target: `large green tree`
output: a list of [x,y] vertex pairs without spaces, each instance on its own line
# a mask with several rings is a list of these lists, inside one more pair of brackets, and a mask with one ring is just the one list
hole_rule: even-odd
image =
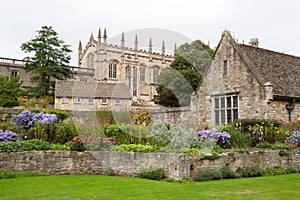
[[71,52],[70,45],[66,45],[64,41],[58,38],[58,33],[54,31],[51,26],[42,26],[42,29],[37,31],[37,35],[29,41],[22,44],[21,48],[25,53],[29,53],[33,55],[26,64],[25,69],[26,72],[34,73],[36,75],[31,79],[38,84],[37,86],[29,90],[29,96],[36,97],[46,96],[54,94],[54,89],[55,79],[62,80],[69,77],[70,73],[69,62],[71,58],[69,54]]
[[[210,62],[213,54],[213,50],[209,46],[205,44],[200,40],[196,40],[191,43],[186,43],[180,46],[175,53],[173,62],[170,65],[171,69],[163,70],[160,75],[158,81],[160,85],[157,89],[157,91],[161,96],[160,100],[169,99],[162,96],[167,95],[170,97],[170,92],[165,91],[170,90],[175,94],[176,98],[172,101],[168,100],[171,102],[175,101],[178,99],[180,106],[185,106],[189,105],[190,100],[190,96],[196,89],[201,79],[201,75]],[[160,101],[159,104],[166,106],[168,103]],[[177,73],[173,73],[175,69]],[[177,105],[173,103],[171,106]]]
[[12,76],[1,76],[0,74],[0,106],[3,107],[11,107],[18,106],[18,99],[17,99],[21,94],[21,90],[20,88],[21,84],[20,77],[11,75]]

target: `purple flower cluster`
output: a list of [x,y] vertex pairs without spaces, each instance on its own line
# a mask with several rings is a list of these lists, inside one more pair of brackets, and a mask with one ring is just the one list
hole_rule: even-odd
[[296,144],[300,145],[300,133],[296,131],[294,131],[291,135],[286,138],[286,142],[290,144],[295,144],[296,146]]
[[0,142],[11,142],[18,141],[18,135],[14,132],[7,130],[3,132],[4,131],[0,130]]
[[32,113],[28,110],[25,110],[18,115],[13,116],[11,121],[12,125],[16,127],[17,128],[19,127],[27,130],[33,126],[36,121],[41,123],[42,125],[46,123],[48,123],[57,122],[58,120],[55,114],[45,114],[41,112],[39,113]]
[[206,130],[202,130],[198,132],[198,136],[200,141],[207,140],[215,140],[221,147],[225,148],[229,146],[230,144],[230,140],[229,142],[230,136],[230,134],[224,131],[223,133],[219,132],[214,128],[212,129]]

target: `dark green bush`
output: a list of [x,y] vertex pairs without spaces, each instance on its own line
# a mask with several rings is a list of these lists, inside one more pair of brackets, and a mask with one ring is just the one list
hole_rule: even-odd
[[78,134],[76,127],[74,123],[75,122],[70,121],[66,120],[68,121],[61,121],[54,123],[50,123],[42,125],[43,124],[37,123],[32,127],[30,129],[23,132],[22,137],[28,139],[36,139],[46,141],[50,143],[57,143],[64,144]]
[[222,179],[222,175],[221,172],[215,169],[207,168],[209,169],[200,169],[197,173],[195,180],[196,181],[200,181],[215,180]]
[[104,111],[97,111],[96,114],[98,121],[100,125],[107,125],[114,124],[116,123],[114,119],[114,117],[112,111],[106,111],[102,110]]
[[273,145],[267,142],[262,142],[260,143],[259,143],[255,146],[258,148],[272,149],[271,148],[272,146]]
[[263,170],[257,165],[250,165],[252,166],[241,167],[237,168],[236,173],[239,174],[240,177],[255,177],[262,176],[263,174]]
[[230,134],[230,147],[233,148],[239,149],[243,148],[247,148],[247,147],[251,146],[251,134],[247,132],[243,132],[235,127],[234,125],[228,125],[220,128],[220,132],[226,131],[227,132]]
[[287,174],[287,171],[283,168],[279,166],[276,166],[272,168],[268,168],[264,170],[264,175],[268,176],[269,175],[280,175]]
[[226,179],[231,179],[239,177],[238,174],[231,170],[228,166],[225,166],[220,170],[223,178]]
[[142,170],[138,175],[140,178],[144,178],[154,180],[160,180],[164,178],[165,176],[163,169],[162,169],[155,167],[149,167],[149,168]]

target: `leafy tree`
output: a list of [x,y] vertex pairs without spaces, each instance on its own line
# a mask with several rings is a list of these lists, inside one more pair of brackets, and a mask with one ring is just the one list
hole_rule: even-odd
[[[170,89],[174,93],[179,102],[180,106],[185,106],[189,105],[190,100],[190,96],[196,89],[201,79],[201,75],[210,62],[213,54],[213,50],[209,48],[210,47],[199,40],[194,40],[191,44],[187,43],[184,44],[179,47],[174,56],[174,60],[170,65],[171,69],[163,70],[162,71],[158,79],[158,83],[161,85],[157,89],[157,91],[160,95],[161,102],[160,100],[159,104],[166,106],[174,106],[172,105],[161,101],[166,99],[163,95],[168,95],[168,98],[171,98],[170,93],[164,92]],[[171,102],[176,101],[176,99],[170,100],[167,101]],[[176,71],[177,73],[173,72]]]
[[37,82],[37,86],[29,90],[29,96],[35,97],[39,97],[44,96],[53,95],[54,85],[55,84],[54,79],[62,80],[69,77],[71,71],[68,67],[69,62],[71,58],[68,54],[72,51],[68,48],[71,46],[65,44],[65,42],[59,39],[57,32],[54,31],[51,26],[42,26],[42,29],[37,31],[38,34],[34,38],[29,41],[22,44],[21,49],[26,53],[33,53],[34,57],[30,57],[30,62],[26,63],[25,70],[26,72],[30,72],[36,74],[32,79],[33,81]]
[[18,99],[17,99],[21,94],[21,90],[20,88],[21,84],[20,77],[11,75],[12,76],[1,76],[0,74],[0,106],[5,107],[11,107],[18,106]]

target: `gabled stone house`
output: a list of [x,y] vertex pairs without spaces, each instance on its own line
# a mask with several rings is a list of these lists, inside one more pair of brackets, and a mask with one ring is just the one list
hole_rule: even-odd
[[197,101],[197,108],[199,112],[200,119],[200,124],[220,125],[225,123],[229,123],[241,119],[250,118],[269,119],[273,119],[285,122],[300,120],[300,57],[293,56],[264,49],[258,47],[258,39],[252,39],[249,45],[240,44],[231,36],[229,31],[224,31],[221,39],[215,51],[210,65],[203,74],[203,79],[200,83],[196,91]]
[[88,82],[76,81],[56,81],[55,96],[55,108],[63,110],[85,111],[106,110],[126,110],[130,108],[131,104],[131,96],[129,86],[124,83],[108,83],[92,81]]

